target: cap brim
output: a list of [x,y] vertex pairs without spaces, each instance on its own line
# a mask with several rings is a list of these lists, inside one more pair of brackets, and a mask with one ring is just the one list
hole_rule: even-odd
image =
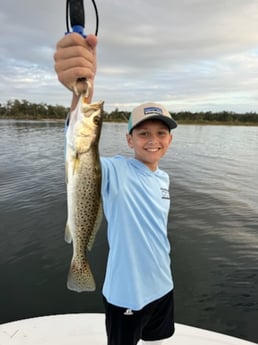
[[147,117],[146,118],[141,121],[140,121],[131,128],[130,132],[139,125],[144,122],[148,120],[155,119],[159,120],[166,124],[170,130],[174,129],[178,126],[177,125],[176,121],[172,118],[171,118],[164,116],[158,115],[155,115]]

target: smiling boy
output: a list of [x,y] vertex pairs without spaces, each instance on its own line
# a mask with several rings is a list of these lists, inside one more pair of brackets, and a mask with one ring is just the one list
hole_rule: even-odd
[[134,109],[129,119],[128,126],[127,142],[130,148],[134,149],[135,158],[141,161],[149,167],[153,172],[157,169],[159,161],[165,154],[172,140],[172,135],[169,131],[177,126],[169,113],[165,108],[158,104],[152,103],[143,104]]
[[[159,161],[166,153],[172,141],[171,130],[178,126],[169,113],[162,105],[154,103],[145,103],[132,110],[128,123],[127,143],[134,153],[132,159],[121,156],[101,158],[103,208],[108,225],[108,237],[109,251],[105,278],[102,290],[106,316],[106,328],[108,345],[136,345],[140,339],[149,344],[161,344],[161,340],[172,336],[174,332],[174,312],[173,291],[174,285],[170,265],[170,246],[167,234],[167,220],[170,207],[169,184],[169,178],[168,174],[159,169]],[[59,41],[55,55],[55,67],[59,79],[69,90],[78,77],[87,77],[93,85],[96,68],[96,38],[90,35],[85,39],[76,34],[70,34]],[[77,105],[78,97],[73,93],[72,108]]]

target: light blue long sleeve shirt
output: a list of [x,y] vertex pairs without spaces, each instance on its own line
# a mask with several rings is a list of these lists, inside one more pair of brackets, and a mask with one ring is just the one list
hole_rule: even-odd
[[102,174],[102,195],[104,212],[108,222],[108,234],[109,252],[105,279],[103,287],[103,294],[109,303],[134,310],[139,310],[149,303],[163,296],[173,289],[173,281],[170,266],[170,246],[167,236],[167,222],[170,205],[169,190],[169,176],[158,168],[154,173],[145,165],[134,158],[128,159],[121,156],[116,156],[111,158],[101,158]]

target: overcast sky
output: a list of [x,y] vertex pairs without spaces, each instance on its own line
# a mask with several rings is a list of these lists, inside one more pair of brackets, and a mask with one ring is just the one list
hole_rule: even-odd
[[[258,0],[132,0],[128,1],[118,0],[95,0],[98,6],[100,19],[98,53],[98,67],[94,100],[104,100],[107,112],[115,108],[128,110],[142,102],[149,101],[160,102],[171,111],[213,111],[258,112]],[[10,0],[1,2],[0,13],[1,33],[0,56],[0,83],[1,89],[0,104],[12,99],[25,99],[31,102],[54,104],[69,106],[71,95],[57,80],[53,66],[53,55],[56,43],[66,32],[65,13],[66,0]],[[86,31],[91,34],[95,29],[95,20],[93,8],[90,0],[85,0],[86,24]]]

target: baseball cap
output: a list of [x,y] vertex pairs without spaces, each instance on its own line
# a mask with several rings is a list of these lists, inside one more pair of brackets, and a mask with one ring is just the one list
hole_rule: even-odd
[[135,127],[141,123],[146,120],[153,119],[157,119],[162,121],[167,125],[169,129],[173,129],[177,127],[177,123],[176,122],[172,117],[168,110],[164,108],[161,104],[155,103],[144,103],[135,108],[130,115],[128,122],[128,132],[131,133],[131,132]]

